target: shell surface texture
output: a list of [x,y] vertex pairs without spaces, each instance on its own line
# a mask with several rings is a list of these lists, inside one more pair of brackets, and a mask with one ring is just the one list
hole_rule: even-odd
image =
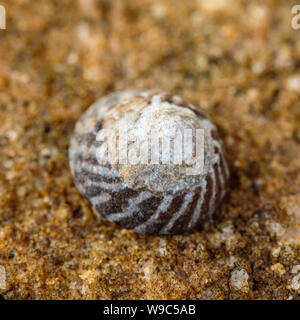
[[76,185],[81,193],[104,218],[121,226],[139,233],[154,234],[180,234],[190,232],[210,220],[225,194],[228,185],[229,173],[221,141],[219,140],[216,127],[199,108],[193,106],[180,97],[153,90],[143,91],[137,90],[111,94],[99,100],[90,107],[78,121],[71,139],[69,154],[70,167]]

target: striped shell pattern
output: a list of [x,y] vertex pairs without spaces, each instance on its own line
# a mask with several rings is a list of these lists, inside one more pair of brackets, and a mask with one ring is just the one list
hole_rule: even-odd
[[[228,185],[229,173],[221,141],[219,140],[216,127],[199,109],[188,103],[182,98],[157,91],[137,91],[133,91],[113,93],[99,100],[88,109],[78,121],[72,138],[69,151],[70,167],[76,185],[81,193],[104,218],[121,226],[139,233],[154,234],[178,234],[190,232],[212,218],[215,211],[225,194]],[[102,142],[97,139],[99,133],[106,128],[114,128],[120,125],[126,130],[136,129],[143,138],[152,130],[168,135],[172,128],[199,128],[204,129],[204,167],[202,173],[188,178],[178,169],[178,165],[120,165],[113,163],[100,163]]]

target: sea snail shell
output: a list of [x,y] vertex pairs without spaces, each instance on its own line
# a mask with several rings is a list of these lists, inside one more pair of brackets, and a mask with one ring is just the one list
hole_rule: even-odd
[[[70,167],[77,187],[83,195],[103,217],[137,233],[156,234],[177,234],[189,232],[211,218],[216,208],[225,194],[229,177],[229,173],[222,146],[215,125],[198,109],[181,98],[157,91],[130,91],[110,94],[93,104],[78,121],[72,138],[69,151]],[[108,141],[118,148],[114,158],[109,151]],[[116,133],[116,140],[109,139],[112,132]],[[194,145],[190,154],[186,145]],[[190,162],[192,155],[198,162]],[[120,153],[124,157],[121,162]],[[153,141],[159,141],[157,146]]]

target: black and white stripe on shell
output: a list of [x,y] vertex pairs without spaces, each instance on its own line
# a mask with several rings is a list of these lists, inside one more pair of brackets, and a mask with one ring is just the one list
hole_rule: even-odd
[[[215,126],[200,109],[193,106],[180,97],[153,90],[145,91],[133,91],[113,93],[99,100],[88,109],[78,121],[72,138],[69,151],[70,167],[77,187],[83,196],[89,200],[93,206],[103,217],[137,233],[156,234],[178,234],[191,232],[205,221],[210,220],[217,207],[225,195],[229,178],[229,171],[224,155],[224,151]],[[184,129],[189,129],[192,134],[192,141],[195,142],[195,129],[202,129],[202,143],[199,154],[202,155],[203,165],[196,174],[187,174],[186,169],[191,168],[191,164],[178,146],[178,141],[184,141]],[[139,162],[121,161],[118,157],[114,158],[108,157],[107,146],[103,135],[108,129],[118,133],[116,141],[119,148],[117,154],[120,158],[120,153],[141,155],[141,150],[145,150],[146,162]],[[170,160],[166,163],[163,155],[165,149],[162,144],[169,139]],[[139,139],[119,144],[121,138],[125,135],[132,137],[134,132]],[[160,138],[160,148],[152,148],[152,141],[149,137]],[[197,152],[193,149],[193,159],[197,157]],[[135,159],[142,160],[137,155]],[[158,162],[153,161],[154,157]]]

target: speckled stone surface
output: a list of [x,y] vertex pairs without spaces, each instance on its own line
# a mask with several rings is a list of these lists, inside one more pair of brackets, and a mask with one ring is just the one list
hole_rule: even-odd
[[[3,299],[247,299],[299,299],[300,295],[300,66],[300,32],[291,29],[291,1],[168,0],[54,1],[3,0],[8,15],[7,30],[0,30],[0,292]],[[218,218],[214,223],[191,235],[166,237],[138,235],[103,220],[97,220],[87,201],[83,199],[74,185],[68,165],[68,146],[75,122],[91,103],[110,92],[134,89],[154,88],[182,96],[194,104],[200,104],[217,125],[227,151],[232,175],[230,191],[219,210]]]

